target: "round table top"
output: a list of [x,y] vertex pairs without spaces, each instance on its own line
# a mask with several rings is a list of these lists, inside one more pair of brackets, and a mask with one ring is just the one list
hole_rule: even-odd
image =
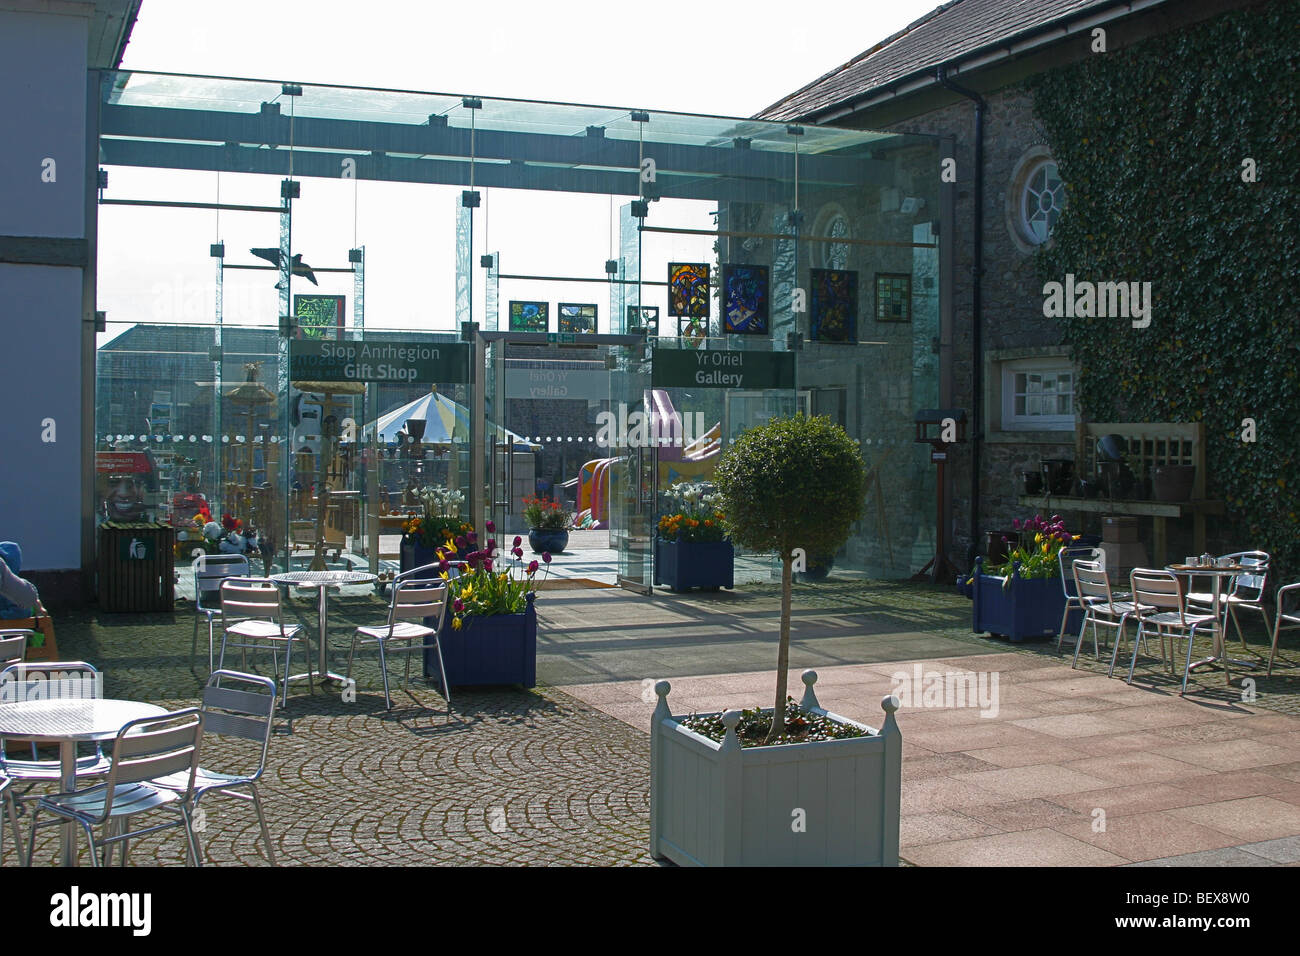
[[1247,573],[1259,573],[1259,567],[1233,565],[1229,567],[1207,566],[1193,566],[1182,564],[1171,564],[1166,566],[1166,570],[1172,571],[1180,574],[1229,576]]
[[163,715],[168,710],[155,705],[137,701],[114,699],[81,699],[71,698],[20,701],[0,704],[0,737],[46,742],[106,740],[114,737],[126,723],[140,718]]
[[376,575],[365,572],[334,570],[324,571],[305,571],[287,572],[271,575],[272,580],[304,587],[327,585],[356,584],[373,582],[378,579]]

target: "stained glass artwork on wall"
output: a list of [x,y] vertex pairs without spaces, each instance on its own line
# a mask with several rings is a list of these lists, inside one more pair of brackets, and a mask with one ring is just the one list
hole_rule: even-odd
[[598,306],[593,304],[558,303],[558,332],[574,334],[593,334],[597,332]]
[[668,263],[669,315],[679,317],[708,318],[710,314],[710,266],[705,263]]
[[657,336],[659,327],[659,307],[649,307],[627,306],[627,312],[626,329],[629,334],[645,330],[648,336]]
[[708,318],[703,318],[680,316],[678,320],[678,334],[684,345],[695,348],[701,348],[706,344],[709,331],[709,322]]
[[858,276],[857,271],[828,269],[810,269],[810,336],[813,341],[840,342],[857,342]]
[[549,332],[549,303],[545,302],[511,300],[509,304],[509,330],[527,332]]
[[342,339],[345,321],[345,295],[319,295],[294,295],[294,313],[298,327],[297,338],[323,338]]
[[905,274],[876,273],[876,320],[880,322],[911,322],[911,275]]
[[753,334],[766,334],[769,330],[769,275],[767,266],[756,265],[724,264],[722,268],[722,325],[724,333]]

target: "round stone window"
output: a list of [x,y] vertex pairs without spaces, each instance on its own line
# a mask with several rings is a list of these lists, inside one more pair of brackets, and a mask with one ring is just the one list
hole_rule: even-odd
[[1007,226],[1021,251],[1029,252],[1047,242],[1065,207],[1066,201],[1066,188],[1056,163],[1045,146],[1036,146],[1026,152],[1017,165],[1007,197]]
[[836,239],[851,239],[852,235],[847,214],[839,204],[831,203],[823,208],[814,222],[813,235],[821,240],[817,243],[817,267],[835,270],[843,270],[847,268],[850,256],[850,244],[846,242],[837,242]]

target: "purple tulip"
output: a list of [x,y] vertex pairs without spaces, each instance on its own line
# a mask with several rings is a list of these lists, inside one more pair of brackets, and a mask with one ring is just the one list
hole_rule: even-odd
[[516,535],[513,541],[513,547],[517,549],[521,547],[522,541],[521,536]]
[[538,569],[538,560],[532,560],[527,567],[527,572],[531,575],[535,573]]
[[450,568],[449,562],[444,559],[439,561],[439,567],[440,571],[444,572],[448,572]]
[[489,538],[486,544],[487,551],[490,553],[496,550],[497,546],[496,540],[492,538]]
[[468,543],[473,544],[477,542],[477,534],[471,530],[466,536]]
[[453,608],[455,612],[459,613],[463,612],[464,608],[464,603],[462,599],[456,598],[453,604]]
[[486,521],[486,530],[489,532],[495,532],[495,523],[490,519]]
[[458,550],[462,550],[466,547],[467,541],[466,537],[462,535],[463,536],[457,536],[455,540],[455,544]]
[[1013,529],[1018,531],[1021,527],[1021,523],[1020,519],[1013,519]]
[[511,552],[514,557],[521,559],[523,555],[522,547],[515,547]]
[[1002,535],[1001,540],[1005,545],[1005,543],[1009,543],[1009,539],[1007,536],[1003,536]]
[[493,562],[490,558],[483,561],[484,570],[490,573],[493,569]]
[[552,559],[550,552],[543,552],[542,557],[543,562],[549,565]]

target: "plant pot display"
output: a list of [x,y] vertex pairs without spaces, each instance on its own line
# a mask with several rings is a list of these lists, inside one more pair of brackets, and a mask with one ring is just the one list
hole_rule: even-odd
[[[881,702],[886,717],[879,731],[822,709],[814,694],[815,670],[802,673],[805,691],[800,705],[788,700],[783,716],[786,733],[780,746],[764,746],[773,721],[770,709],[673,717],[667,699],[672,687],[663,680],[654,685],[659,699],[651,722],[651,854],[684,865],[719,866],[896,866],[898,862],[902,738],[894,716],[900,701],[890,695]],[[792,807],[806,809],[807,833],[792,826]]]
[[664,494],[676,509],[660,517],[654,544],[653,580],[655,585],[663,585],[679,592],[694,588],[713,590],[734,587],[734,546],[725,537],[722,512],[718,508],[718,497],[706,484],[678,482]]
[[562,553],[568,545],[572,513],[566,510],[558,501],[533,495],[523,499],[524,506],[523,515],[526,524],[529,529],[528,537],[530,549],[535,553]]
[[1020,494],[1030,496],[1041,494],[1043,489],[1043,475],[1039,472],[1025,471],[1020,473]]
[[462,492],[437,485],[422,487],[416,492],[421,508],[420,513],[409,519],[404,525],[399,558],[401,572],[438,562],[440,550],[446,555],[474,547],[476,540],[472,525],[458,516],[465,499]]
[[[787,696],[793,569],[796,548],[807,554],[835,554],[861,513],[866,470],[857,447],[842,428],[825,417],[774,418],[740,434],[720,457],[713,476],[726,534],[739,545],[759,552],[776,552],[782,561],[782,591],[775,702],[771,710],[674,717],[666,699],[671,687],[665,680],[654,685],[659,699],[652,721],[651,792],[651,855],[693,865],[897,865],[902,739],[893,717],[898,699],[886,698],[886,722],[879,731],[824,711],[813,694],[814,672],[804,671],[805,695],[799,707],[790,709]],[[803,808],[812,824],[804,831],[791,823],[792,808]]]
[[[482,549],[473,550],[472,532],[461,548],[438,549],[439,576],[448,581],[450,606],[437,635],[449,686],[516,684],[528,687],[536,685],[536,642],[537,624],[534,604],[539,572],[545,567],[543,578],[549,573],[550,553],[524,564],[521,537],[515,537],[508,556],[500,553],[496,540],[489,536]],[[431,647],[424,651],[424,676],[440,680],[436,650]],[[436,618],[425,618],[426,626],[437,626]],[[485,524],[489,535],[496,529],[490,520]]]
[[806,559],[806,569],[797,573],[797,580],[804,582],[813,582],[825,580],[829,576],[834,564],[834,554],[813,555],[809,554]]
[[[1068,534],[1059,516],[1048,519],[1035,516],[1023,523],[1016,519],[1016,542],[1001,562],[987,562],[980,557],[966,582],[973,592],[972,631],[1006,637],[1013,643],[1056,636],[1065,607],[1057,554],[1064,548],[1079,546],[1080,536]],[[1073,613],[1067,621],[1067,628],[1081,626],[1079,613]]]
[[1190,500],[1196,475],[1195,465],[1157,465],[1152,470],[1152,495],[1155,500],[1165,502],[1184,502]]
[[1068,495],[1073,483],[1073,461],[1065,459],[1042,459],[1040,465],[1043,486],[1043,490],[1047,493],[1056,496],[1063,496]]

